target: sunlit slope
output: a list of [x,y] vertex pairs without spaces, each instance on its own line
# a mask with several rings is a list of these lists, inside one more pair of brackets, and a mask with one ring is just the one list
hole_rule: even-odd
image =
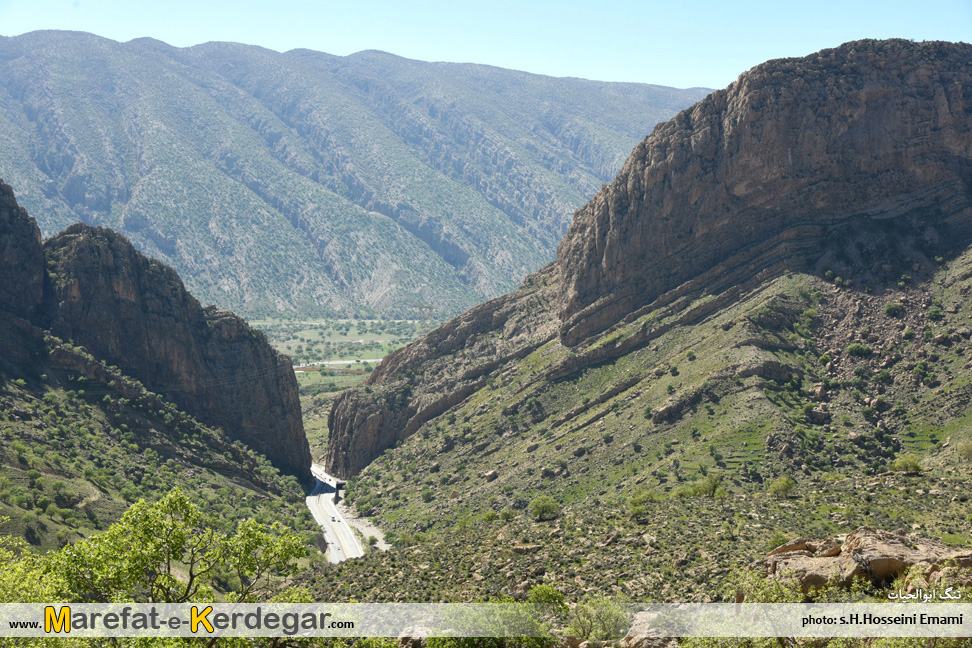
[[146,38],[122,44],[77,32],[37,32],[0,41],[0,118],[5,126],[0,147],[0,171],[49,235],[78,220],[113,227],[133,240],[142,250],[171,264],[202,299],[249,313],[417,315],[428,305],[446,315],[508,290],[550,258],[576,207],[615,172],[634,144],[659,121],[702,96],[703,91],[549,78],[481,66],[428,64],[372,52],[342,58],[309,51],[278,52],[219,42],[181,50]]

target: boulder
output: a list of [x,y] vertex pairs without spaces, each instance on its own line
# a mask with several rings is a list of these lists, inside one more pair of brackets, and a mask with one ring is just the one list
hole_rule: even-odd
[[893,533],[868,527],[862,527],[849,534],[841,547],[833,538],[818,540],[797,539],[774,549],[765,557],[754,562],[751,567],[775,578],[796,577],[804,591],[835,581],[839,584],[846,585],[856,578],[865,577],[877,584],[887,583],[915,565],[924,566],[929,573],[936,571],[941,564],[949,560],[956,560],[960,566],[972,566],[972,552],[955,550],[937,540],[906,535],[901,529]]
[[424,627],[417,626],[413,626],[405,629],[398,638],[398,648],[424,648],[427,644],[426,639],[429,634],[429,629]]

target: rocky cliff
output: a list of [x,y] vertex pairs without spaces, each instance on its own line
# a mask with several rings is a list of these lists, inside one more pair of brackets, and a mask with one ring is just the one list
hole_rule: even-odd
[[[77,224],[43,243],[36,222],[18,205],[10,187],[0,181],[0,315],[28,319],[39,329],[25,322],[15,323],[30,340],[41,339],[45,328],[64,341],[83,346],[100,360],[115,365],[153,391],[165,396],[202,422],[223,429],[231,439],[239,440],[267,456],[279,469],[306,478],[312,460],[303,430],[296,380],[287,358],[273,350],[262,335],[230,312],[200,307],[171,268],[138,252],[125,238],[109,229]],[[0,345],[0,360],[27,359],[16,343]]]
[[914,236],[967,240],[972,223],[972,81],[972,45],[943,43],[915,43],[899,41],[859,41],[803,58],[772,61],[748,71],[725,90],[718,91],[659,126],[635,150],[616,179],[576,214],[573,224],[558,250],[563,341],[570,345],[691,281],[696,288],[712,291],[743,282],[762,270],[805,269],[820,258],[820,246],[837,225],[851,220],[896,221]]
[[202,307],[185,289],[176,272],[160,262],[143,256],[123,237],[109,229],[77,224],[43,243],[54,285],[49,326],[54,335],[84,346],[97,357],[115,365],[150,388],[166,396],[205,423],[223,428],[230,436],[265,454],[280,469],[306,477],[312,462],[302,424],[296,381],[288,359],[272,349],[262,334],[250,328],[244,320],[227,311]]
[[[750,299],[745,308],[776,309],[781,299],[759,307],[756,293],[787,270],[853,277],[859,287],[905,285],[914,278],[930,278],[940,262],[964,250],[972,237],[972,47],[966,44],[860,41],[802,58],[767,62],[658,127],[634,151],[618,177],[578,212],[553,264],[530,277],[518,291],[474,309],[384,361],[364,389],[347,393],[333,403],[327,466],[343,477],[359,472],[380,453],[418,430],[442,432],[439,414],[460,415],[475,437],[477,424],[504,437],[529,432],[556,439],[578,437],[575,457],[587,457],[591,440],[582,436],[586,425],[614,420],[617,408],[645,407],[653,425],[661,425],[737,389],[734,382],[720,391],[711,380],[787,380],[793,373],[790,360],[774,350],[795,348],[792,341],[764,340],[760,327],[793,326],[793,305],[773,322],[756,318],[737,328],[741,299]],[[693,345],[720,344],[695,380],[672,371],[667,393],[656,391],[698,331],[691,328],[706,320],[717,320],[729,334],[701,336]],[[637,424],[616,422],[626,436],[640,434]],[[794,296],[802,309],[814,306],[803,291]],[[492,447],[486,438],[472,447]],[[449,452],[454,436],[438,452]],[[835,323],[848,315],[834,311]],[[627,369],[608,372],[612,363]]]
[[3,280],[0,284],[0,310],[23,318],[30,318],[36,314],[42,303],[44,279],[44,258],[40,232],[35,221],[17,204],[11,187],[0,181],[0,276]]

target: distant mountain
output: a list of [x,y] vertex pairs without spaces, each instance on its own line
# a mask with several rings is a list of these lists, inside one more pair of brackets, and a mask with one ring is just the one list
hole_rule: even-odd
[[441,314],[452,313],[513,288],[527,274],[551,259],[576,207],[615,175],[633,146],[657,123],[704,96],[706,90],[554,78],[478,65],[416,62],[376,51],[341,57],[304,50],[282,53],[231,43],[210,43],[180,50],[149,38],[120,43],[79,32],[35,32],[0,41],[0,172],[48,236],[77,221],[116,228],[144,252],[173,266],[201,299],[249,313],[414,315],[430,305]]

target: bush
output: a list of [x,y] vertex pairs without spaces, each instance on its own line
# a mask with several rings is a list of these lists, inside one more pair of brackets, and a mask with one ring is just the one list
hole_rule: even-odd
[[796,485],[796,483],[790,476],[783,476],[771,482],[768,488],[768,493],[775,498],[780,499],[786,498]]
[[571,611],[569,624],[566,630],[567,634],[588,640],[599,641],[619,639],[630,626],[630,615],[625,605],[626,601],[621,597],[616,601],[603,597],[597,597],[579,604]]
[[882,384],[892,384],[894,381],[892,374],[887,370],[885,369],[876,374],[874,378],[875,381]]
[[972,441],[966,441],[958,444],[957,448],[957,452],[960,458],[964,461],[972,461]]
[[516,516],[516,512],[510,507],[508,506],[500,511],[499,516],[502,521],[508,521],[513,519]]
[[848,346],[847,351],[850,355],[858,357],[869,357],[872,353],[872,349],[867,345],[859,343],[853,343]]
[[891,470],[899,472],[912,473],[917,473],[922,470],[919,457],[913,454],[902,454],[892,462],[890,466]]
[[560,506],[552,497],[545,495],[541,495],[532,500],[529,505],[529,514],[537,521],[551,520],[558,517],[560,513]]
[[897,317],[904,313],[904,305],[900,303],[894,302],[890,302],[885,304],[884,310],[885,314],[891,317]]
[[715,474],[710,474],[703,479],[688,485],[684,486],[675,492],[675,496],[680,498],[695,497],[701,497],[720,498],[726,491],[721,488],[722,476]]
[[789,538],[779,530],[776,530],[773,536],[771,537],[766,546],[766,551],[768,552],[773,550],[787,543]]
[[631,517],[638,517],[645,514],[646,510],[646,504],[654,498],[654,494],[652,491],[642,489],[637,492],[630,498],[627,501],[628,510]]

